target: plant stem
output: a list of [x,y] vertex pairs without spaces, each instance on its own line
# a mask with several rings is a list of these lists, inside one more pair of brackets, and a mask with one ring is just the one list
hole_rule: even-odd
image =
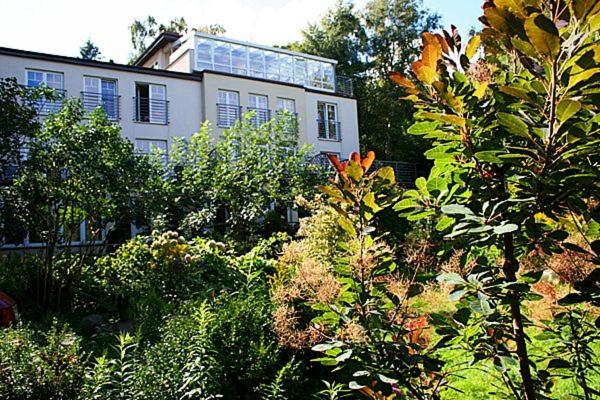
[[[522,379],[525,392],[525,400],[536,400],[536,395],[530,369],[526,340],[526,336],[523,325],[523,320],[520,308],[520,294],[514,290],[510,290],[508,298],[509,298],[510,309],[513,328],[513,332],[517,348],[517,355],[519,360],[520,372]],[[503,272],[508,282],[516,282],[516,274],[519,263],[515,256],[514,247],[514,238],[511,232],[504,235],[504,259]]]

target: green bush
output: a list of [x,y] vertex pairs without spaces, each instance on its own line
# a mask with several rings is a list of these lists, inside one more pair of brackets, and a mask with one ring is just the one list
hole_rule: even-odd
[[86,359],[80,350],[80,339],[73,334],[66,325],[61,326],[55,322],[47,333],[41,333],[28,326],[23,326],[0,330],[0,398],[15,400],[51,400],[74,399],[78,394],[84,379],[84,372]]

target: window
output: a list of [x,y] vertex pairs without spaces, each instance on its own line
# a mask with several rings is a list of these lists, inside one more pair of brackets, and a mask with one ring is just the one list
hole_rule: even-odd
[[213,47],[214,55],[214,69],[218,71],[227,72],[231,72],[231,49],[229,43],[219,42],[215,42]]
[[265,62],[264,53],[262,50],[250,48],[249,55],[250,75],[254,77],[258,77],[265,78]]
[[218,94],[217,115],[217,126],[227,128],[233,126],[240,117],[239,95],[238,92],[223,90],[219,90]]
[[295,57],[294,62],[294,80],[296,84],[306,85],[307,75],[307,66],[306,59],[298,57]]
[[135,146],[137,153],[146,155],[151,154],[159,154],[162,162],[166,164],[168,154],[167,153],[167,141],[158,139],[135,139]]
[[293,57],[285,54],[280,54],[279,61],[280,76],[280,80],[284,82],[293,82],[294,80]]
[[117,81],[93,77],[84,77],[84,90],[82,94],[84,107],[88,112],[99,106],[103,107],[109,118],[118,120],[119,116],[118,112],[119,108],[117,89]]
[[335,87],[335,65],[330,62],[319,60],[309,56],[294,55],[284,50],[273,49],[271,50],[209,37],[200,37],[196,36],[195,61],[197,71],[210,70],[228,72],[235,74],[268,79],[277,81],[294,83],[300,85],[334,91]]
[[276,80],[280,80],[280,76],[278,54],[273,52],[267,51],[265,54],[265,59],[266,75],[267,79]]
[[248,54],[246,46],[232,46],[231,59],[232,57],[232,73],[243,75],[247,75],[248,67]]
[[142,154],[150,154],[154,151],[158,151],[162,153],[167,153],[167,141],[158,139],[135,139],[135,146],[138,152]]
[[46,114],[58,111],[62,105],[62,97],[64,97],[63,82],[63,74],[54,72],[50,72],[35,70],[27,70],[26,73],[27,86],[32,87],[38,87],[44,85],[55,90],[57,98],[56,100],[49,100],[41,99],[37,100],[36,105],[40,114]]
[[295,113],[296,112],[295,105],[295,100],[293,99],[281,98],[277,98],[277,111],[281,111],[285,110],[291,113]]
[[252,119],[253,124],[257,127],[267,122],[270,118],[270,111],[268,108],[268,97],[263,95],[251,94],[249,95],[248,110],[252,111],[256,114]]
[[136,83],[135,112],[135,121],[140,122],[147,122],[161,124],[168,124],[168,103],[166,99],[166,86],[162,85],[140,83]]
[[319,102],[317,105],[318,117],[317,121],[318,125],[318,137],[322,139],[331,140],[341,140],[340,133],[340,125],[337,119],[337,108],[336,104],[331,103]]
[[196,65],[198,70],[211,69],[213,68],[212,49],[212,42],[208,40],[204,39],[199,39],[196,50]]

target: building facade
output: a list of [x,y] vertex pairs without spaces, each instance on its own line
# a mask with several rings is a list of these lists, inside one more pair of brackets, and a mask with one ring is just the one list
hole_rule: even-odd
[[[257,123],[266,121],[285,109],[298,118],[299,142],[312,144],[315,154],[329,152],[345,156],[359,149],[357,109],[350,82],[335,74],[336,61],[310,55],[213,36],[194,31],[184,36],[165,32],[157,38],[132,66],[4,48],[0,48],[0,78],[15,77],[19,83],[28,86],[48,85],[66,97],[80,98],[88,111],[100,105],[121,128],[122,135],[132,141],[140,152],[147,152],[153,147],[168,150],[174,137],[188,137],[199,129],[204,121],[209,121],[216,139],[246,113],[253,110]],[[54,112],[61,106],[59,101],[41,105],[41,114]]]

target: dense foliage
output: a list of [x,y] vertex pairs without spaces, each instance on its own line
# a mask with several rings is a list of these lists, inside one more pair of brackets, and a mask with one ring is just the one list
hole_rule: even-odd
[[375,151],[381,160],[395,160],[424,163],[423,152],[428,149],[427,142],[407,134],[408,127],[412,124],[414,109],[410,103],[395,100],[404,95],[404,90],[391,82],[388,78],[389,71],[405,71],[419,51],[418,40],[422,32],[438,28],[439,16],[423,8],[421,0],[373,0],[366,3],[363,9],[358,9],[352,2],[340,1],[316,24],[312,24],[304,31],[302,40],[288,45],[291,49],[338,60],[336,72],[352,78],[358,109],[360,141],[363,148]]
[[[600,194],[600,125],[597,117],[599,80],[598,35],[600,6],[595,2],[575,1],[487,1],[484,6],[484,30],[463,47],[459,33],[423,34],[422,56],[411,65],[413,80],[396,73],[391,77],[409,92],[408,98],[419,108],[418,121],[410,132],[432,139],[436,146],[425,154],[437,164],[429,179],[417,183],[418,191],[409,191],[395,208],[416,219],[429,218],[437,220],[437,229],[447,233],[448,249],[462,243],[469,246],[461,261],[463,265],[474,262],[474,267],[465,275],[454,273],[441,275],[441,281],[454,286],[452,298],[459,301],[457,311],[442,331],[446,345],[467,345],[476,361],[490,359],[501,371],[506,388],[515,398],[536,399],[552,389],[550,378],[557,368],[579,368],[569,362],[537,364],[531,359],[525,328],[532,323],[523,316],[524,300],[535,298],[530,285],[540,279],[542,271],[525,273],[520,269],[525,255],[563,253],[566,248],[585,254],[598,266],[599,256],[597,200]],[[565,226],[569,221],[584,239],[583,246],[576,245]],[[588,290],[598,290],[597,272],[593,272],[588,282]],[[476,56],[482,41],[488,58],[478,60]],[[564,300],[565,305],[586,299],[572,297]],[[587,399],[596,391],[585,390]]]

